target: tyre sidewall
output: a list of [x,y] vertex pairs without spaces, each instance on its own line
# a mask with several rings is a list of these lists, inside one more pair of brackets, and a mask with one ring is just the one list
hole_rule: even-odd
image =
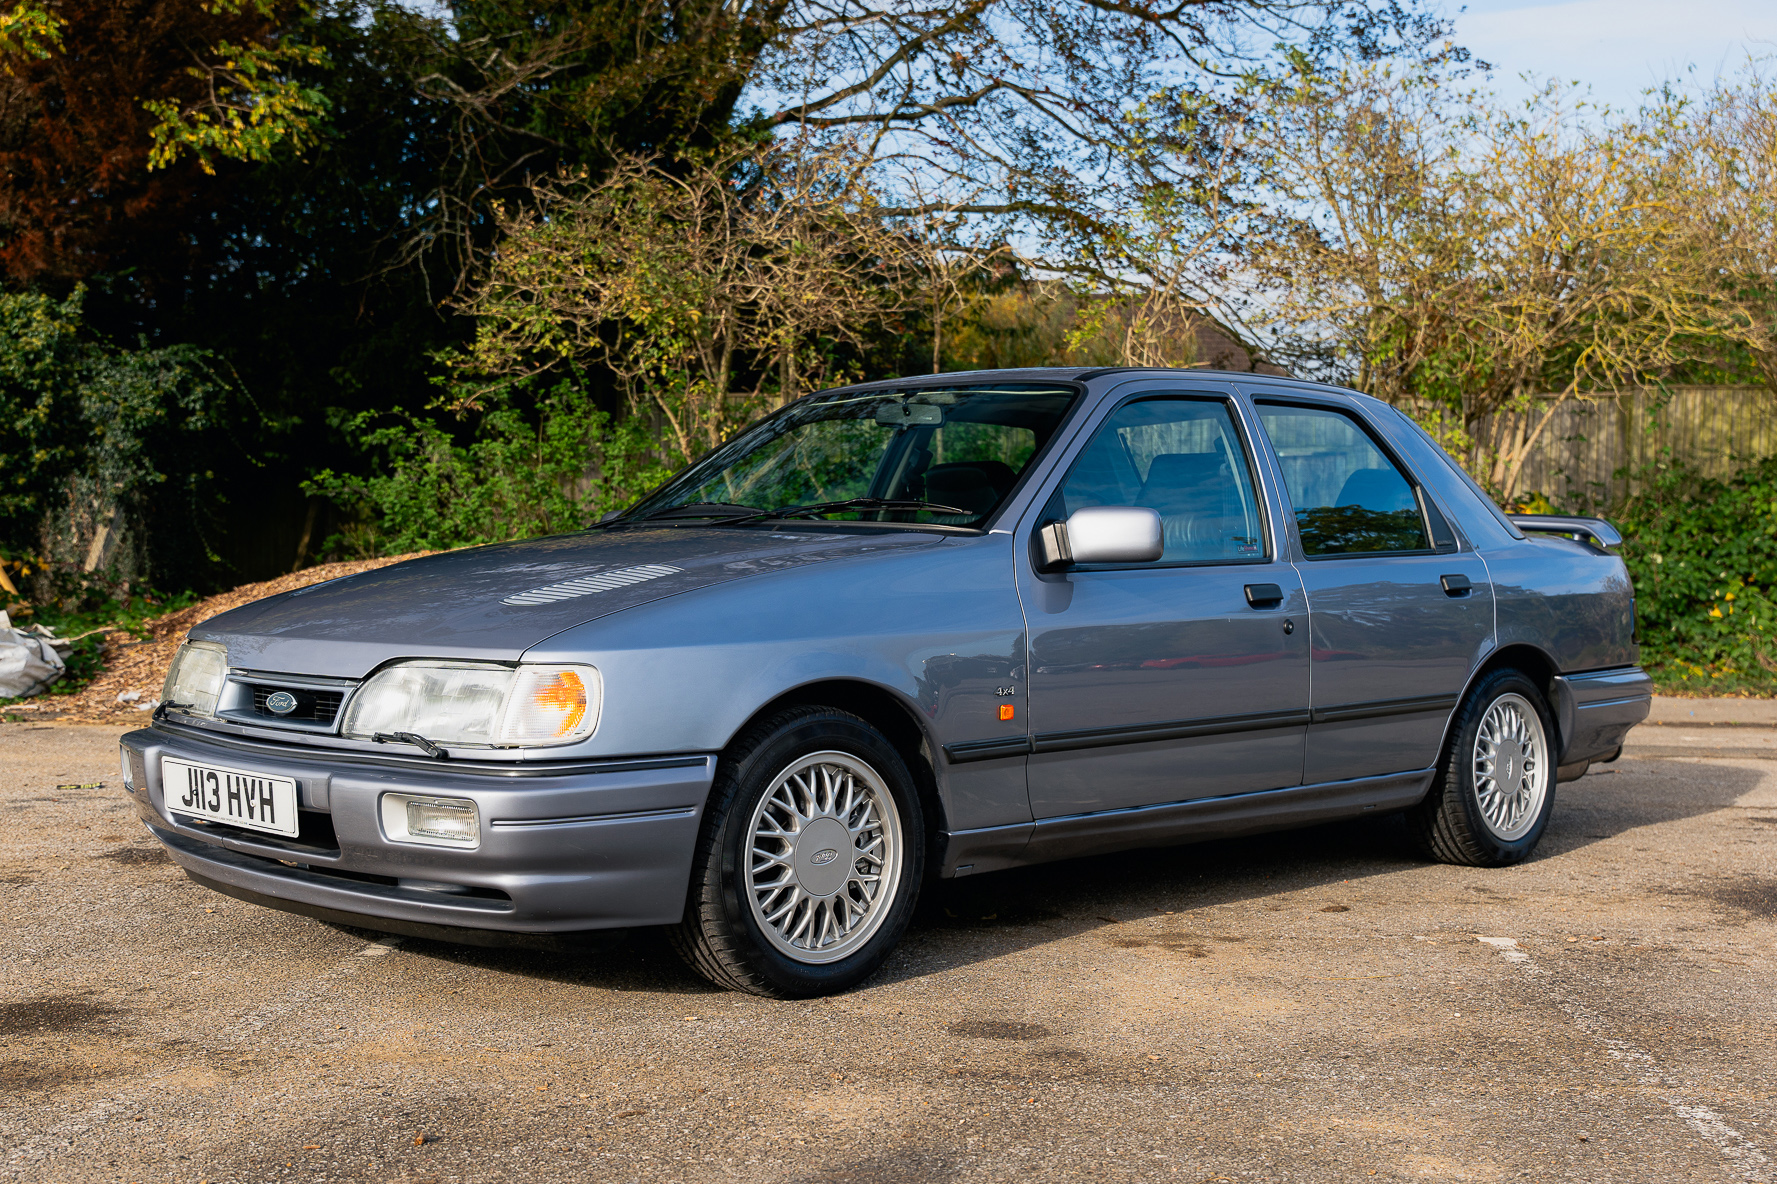
[[[733,790],[717,829],[713,853],[720,880],[719,899],[724,927],[737,940],[740,955],[786,997],[812,997],[846,989],[877,969],[897,944],[911,918],[923,875],[925,835],[918,794],[902,757],[879,732],[860,719],[834,712],[789,721],[741,756],[732,774]],[[767,938],[744,895],[752,814],[778,774],[802,756],[823,751],[840,751],[867,762],[883,780],[901,817],[901,865],[896,897],[875,933],[863,947],[845,958],[827,964],[801,963],[780,952]]]
[[[1464,811],[1473,840],[1485,850],[1491,864],[1497,866],[1518,863],[1535,850],[1554,810],[1559,741],[1550,709],[1543,694],[1531,679],[1515,670],[1501,670],[1489,675],[1471,692],[1453,741],[1449,776],[1458,806]],[[1549,784],[1536,820],[1524,835],[1514,840],[1502,840],[1489,828],[1481,810],[1475,784],[1473,753],[1480,727],[1492,703],[1505,694],[1518,694],[1532,705],[1542,725],[1547,753]]]

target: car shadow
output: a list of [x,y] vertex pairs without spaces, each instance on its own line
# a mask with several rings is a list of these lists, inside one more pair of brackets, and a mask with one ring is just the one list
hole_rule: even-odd
[[[1156,914],[1173,913],[1182,920],[1194,911],[1407,873],[1426,867],[1398,814],[1239,838],[1117,853],[926,884],[902,948],[868,983],[878,985],[968,965]],[[1645,758],[1625,760],[1558,788],[1557,810],[1531,862],[1555,859],[1630,831],[1725,809],[1760,783],[1760,771],[1723,765],[1699,766],[1692,762]],[[402,946],[409,953],[470,967],[603,990],[681,995],[722,993],[689,970],[672,950],[662,930],[640,930],[537,940],[530,948],[485,948],[410,938]],[[1339,907],[1333,894],[1321,908]]]

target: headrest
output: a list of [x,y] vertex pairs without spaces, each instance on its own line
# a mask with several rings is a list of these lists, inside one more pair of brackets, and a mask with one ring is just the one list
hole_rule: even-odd
[[925,474],[926,500],[956,507],[974,514],[987,513],[999,500],[1001,495],[994,485],[985,467],[965,464],[947,464],[934,467]]
[[1236,493],[1233,477],[1220,455],[1215,453],[1190,453],[1186,454],[1162,454],[1153,458],[1138,501],[1163,513],[1196,512],[1220,515],[1229,511],[1228,503],[1235,499]]

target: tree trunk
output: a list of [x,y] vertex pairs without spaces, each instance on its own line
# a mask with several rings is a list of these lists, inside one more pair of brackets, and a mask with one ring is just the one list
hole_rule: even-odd
[[1571,396],[1573,391],[1571,386],[1555,398],[1536,426],[1518,446],[1502,487],[1502,495],[1508,502],[1515,492],[1527,456],[1555,414]]

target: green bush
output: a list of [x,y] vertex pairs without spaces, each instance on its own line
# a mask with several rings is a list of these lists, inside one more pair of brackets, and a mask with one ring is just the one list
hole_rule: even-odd
[[303,485],[308,494],[329,498],[355,520],[323,548],[336,557],[366,557],[491,543],[581,529],[609,511],[624,508],[670,474],[657,453],[658,438],[645,421],[633,418],[617,424],[581,389],[563,382],[541,396],[527,414],[509,401],[491,405],[457,431],[419,415],[403,414],[397,423],[373,429],[370,413],[355,416],[346,426],[373,456],[376,474],[365,478],[324,469]]
[[31,572],[36,598],[64,600],[71,609],[90,597],[125,596],[145,580],[182,585],[198,582],[211,558],[203,528],[217,492],[209,486],[214,453],[227,445],[220,437],[219,419],[233,393],[211,368],[209,354],[189,346],[125,349],[97,338],[83,323],[83,293],[78,289],[64,301],[33,293],[0,293],[0,560],[17,572]]
[[1624,553],[1636,590],[1643,663],[1664,690],[1725,694],[1777,694],[1777,457],[1749,464],[1727,481],[1705,478],[1679,466],[1645,473],[1640,492],[1627,503],[1619,517],[1625,538]]

